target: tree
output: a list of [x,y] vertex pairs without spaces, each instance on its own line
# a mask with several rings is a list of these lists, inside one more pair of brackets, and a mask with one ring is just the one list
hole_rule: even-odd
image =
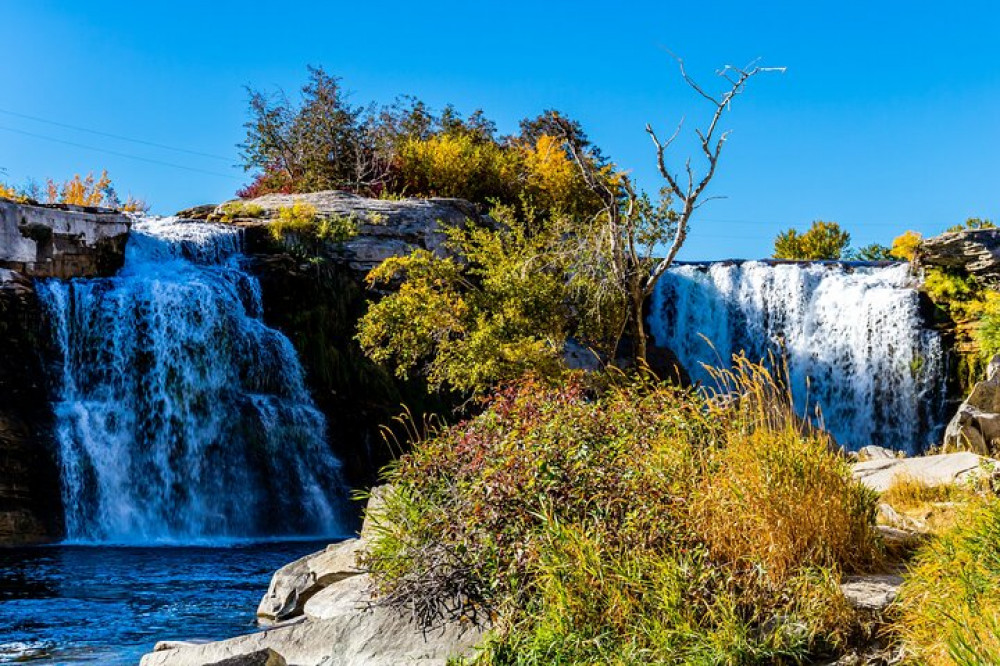
[[387,259],[366,277],[371,286],[395,284],[399,287],[372,305],[359,322],[357,338],[364,352],[375,361],[390,364],[401,379],[422,374],[432,387],[451,389],[467,394],[480,394],[498,383],[516,379],[529,370],[543,376],[555,376],[563,371],[562,352],[567,337],[577,333],[586,334],[601,330],[601,322],[588,319],[587,313],[610,317],[614,308],[590,307],[585,295],[591,293],[579,285],[587,274],[573,269],[581,254],[576,250],[581,233],[567,217],[535,218],[530,209],[521,212],[510,206],[496,206],[491,213],[497,225],[445,229],[450,256],[441,257],[422,249],[405,256]]
[[[727,65],[716,73],[728,84],[721,94],[710,94],[688,75],[682,60],[676,57],[682,79],[699,96],[711,104],[713,110],[705,127],[694,130],[706,165],[698,177],[689,157],[685,163],[683,176],[669,170],[665,154],[682,130],[683,120],[670,137],[662,141],[650,124],[645,127],[655,147],[658,171],[666,183],[656,204],[636,192],[628,175],[603,166],[579,136],[578,127],[557,114],[550,115],[552,124],[558,128],[589,188],[602,202],[607,231],[602,236],[609,278],[628,304],[627,319],[634,343],[633,354],[637,362],[645,362],[647,346],[642,304],[652,294],[658,281],[673,263],[687,237],[692,217],[712,197],[702,198],[715,174],[721,153],[730,132],[719,129],[720,123],[736,97],[743,93],[750,79],[764,72],[783,72],[784,68],[762,67],[754,63],[742,68]],[[654,259],[654,252],[669,239],[666,255],[660,259]]]
[[788,260],[838,260],[842,258],[850,243],[850,234],[842,229],[836,222],[826,222],[818,220],[813,222],[810,228],[805,233],[800,233],[795,229],[790,229],[779,233],[774,242],[774,258]]
[[969,218],[963,223],[954,225],[945,230],[948,233],[969,230],[992,229],[998,228],[992,220],[979,218]]
[[894,239],[892,244],[891,253],[893,257],[906,261],[912,261],[922,241],[922,235],[915,231],[909,230]]
[[891,248],[878,243],[873,243],[854,250],[848,251],[844,258],[853,261],[891,261],[894,259]]

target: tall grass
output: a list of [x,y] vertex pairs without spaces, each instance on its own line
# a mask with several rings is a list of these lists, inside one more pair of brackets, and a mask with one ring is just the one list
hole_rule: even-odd
[[1000,549],[1000,499],[967,504],[963,514],[952,528],[929,543],[918,553],[902,588],[900,596],[900,614],[897,629],[915,662],[931,666],[975,666],[1000,664]]
[[367,559],[383,602],[407,608],[427,624],[464,614],[491,618],[496,629],[479,661],[488,664],[789,664],[844,644],[854,620],[838,586],[841,575],[868,568],[881,557],[874,529],[875,497],[856,483],[826,434],[795,417],[785,385],[762,367],[738,359],[735,371],[719,376],[726,395],[698,393],[643,377],[615,377],[599,390],[577,378],[557,387],[529,379],[498,393],[479,417],[432,434],[385,473],[395,490],[376,517],[379,527]]

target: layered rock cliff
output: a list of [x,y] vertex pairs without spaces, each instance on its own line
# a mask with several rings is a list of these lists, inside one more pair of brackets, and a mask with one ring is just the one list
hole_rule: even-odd
[[49,541],[61,537],[62,523],[59,480],[52,434],[53,421],[47,369],[51,340],[44,311],[35,291],[34,278],[71,278],[113,274],[122,264],[130,222],[128,217],[111,211],[65,206],[24,205],[0,199],[0,546]]

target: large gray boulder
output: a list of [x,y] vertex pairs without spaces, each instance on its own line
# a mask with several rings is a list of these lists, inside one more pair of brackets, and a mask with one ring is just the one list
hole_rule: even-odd
[[262,599],[257,610],[258,621],[262,624],[276,623],[301,615],[310,599],[320,591],[335,583],[362,573],[357,567],[357,559],[363,545],[359,539],[351,539],[328,546],[325,550],[305,556],[279,569],[273,576],[267,592]]
[[916,259],[920,265],[960,269],[989,284],[1000,284],[1000,229],[974,229],[946,233],[922,241]]
[[959,452],[946,454],[905,458],[882,458],[859,462],[853,465],[853,475],[865,485],[878,492],[886,491],[896,478],[911,479],[929,486],[967,483],[986,473],[997,461],[969,452]]
[[968,450],[984,455],[991,455],[1000,450],[1000,371],[1000,356],[993,358],[989,364],[986,379],[975,384],[967,399],[962,403],[946,429],[943,443],[945,450]]
[[335,606],[323,605],[326,610],[321,617],[310,617],[252,634],[212,643],[182,645],[149,653],[142,658],[141,666],[205,666],[270,649],[295,666],[446,666],[449,659],[471,656],[483,638],[485,629],[465,622],[452,622],[426,631],[397,610],[370,604],[370,597],[366,589],[350,578],[330,585],[327,589],[343,588],[338,593],[341,597]]

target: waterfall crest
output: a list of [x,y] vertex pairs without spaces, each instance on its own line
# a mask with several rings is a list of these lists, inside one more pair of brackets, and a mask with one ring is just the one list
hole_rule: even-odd
[[259,282],[242,268],[239,231],[219,225],[181,222],[168,218],[143,220],[134,225],[126,251],[125,267],[113,278],[41,282],[38,290],[50,316],[60,357],[55,412],[67,535],[70,541],[127,543],[196,542],[230,538],[339,534],[342,488],[338,462],[325,443],[325,421],[309,396],[294,348],[285,336],[263,324]]
[[675,266],[660,280],[652,300],[649,324],[656,344],[671,349],[694,381],[713,385],[705,366],[727,366],[733,354],[744,350],[752,360],[786,356],[795,404],[803,414],[819,406],[825,427],[849,450],[872,444],[915,452],[939,441],[945,396],[944,354],[938,334],[925,328],[906,264],[883,267],[848,266],[841,264],[767,264],[762,262],[726,263]]

